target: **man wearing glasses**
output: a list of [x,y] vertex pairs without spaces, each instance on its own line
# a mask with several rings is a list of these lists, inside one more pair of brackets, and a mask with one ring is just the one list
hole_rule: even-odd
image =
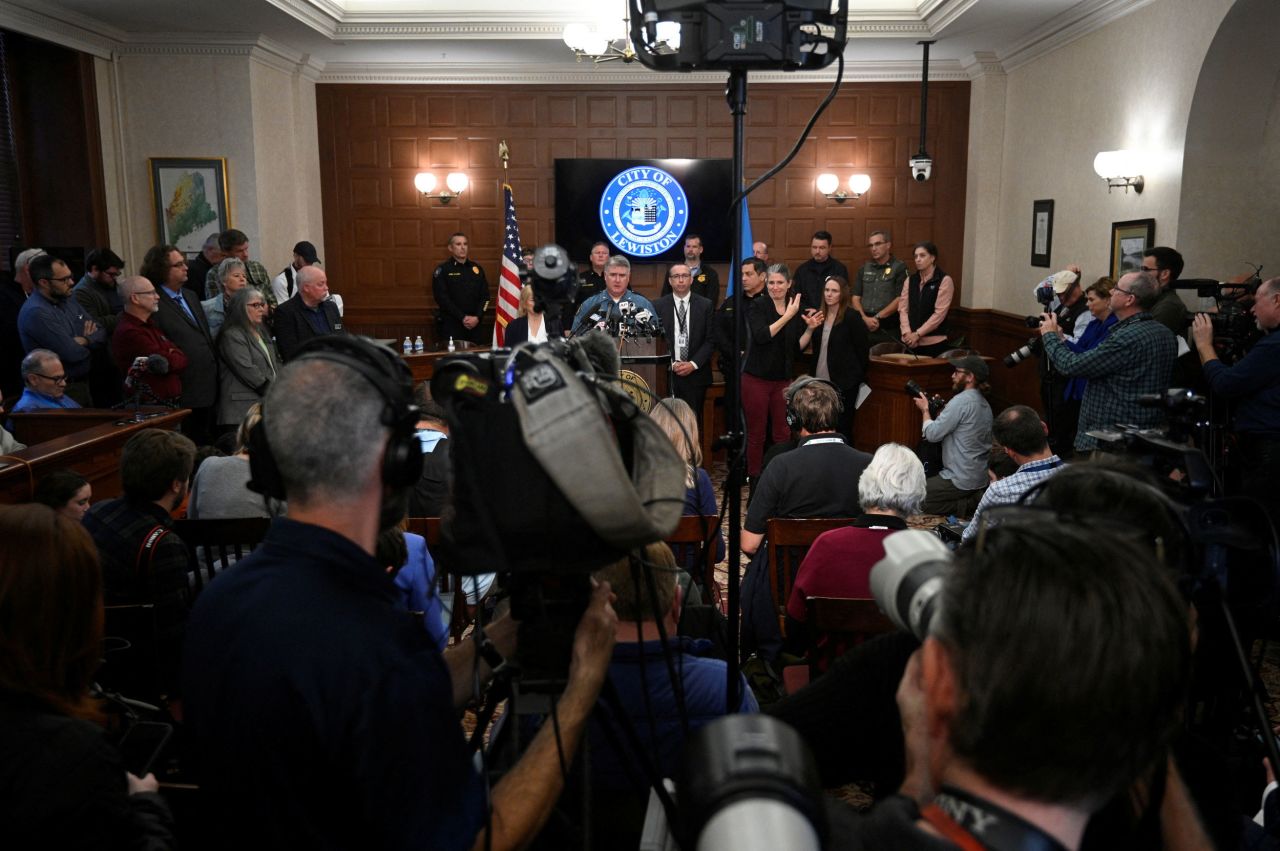
[[686,264],[675,264],[670,269],[668,276],[669,293],[655,301],[655,307],[671,346],[671,393],[690,405],[701,429],[703,404],[707,388],[712,382],[711,358],[714,348],[712,317],[715,307],[709,299],[693,291],[693,276],[691,268]]
[[70,409],[81,407],[76,401],[65,395],[67,384],[67,375],[57,354],[49,349],[37,348],[30,351],[22,361],[21,369],[25,385],[24,393],[9,412],[16,413],[57,408]]
[[1089,351],[1077,353],[1070,351],[1063,341],[1063,334],[1053,313],[1044,313],[1039,326],[1045,354],[1063,375],[1089,379],[1082,402],[1075,448],[1076,452],[1089,452],[1097,447],[1097,439],[1089,435],[1090,430],[1113,430],[1117,423],[1135,424],[1143,428],[1161,425],[1163,415],[1160,409],[1141,406],[1138,399],[1145,394],[1163,394],[1169,387],[1177,346],[1174,335],[1148,312],[1161,295],[1156,281],[1145,271],[1134,271],[1123,276],[1111,292],[1111,308],[1118,321],[1103,342]]
[[[118,287],[125,307],[111,341],[112,358],[121,375],[127,376],[139,358],[148,365],[135,371],[131,387],[125,387],[129,397],[139,392],[142,402],[175,402],[182,393],[182,376],[188,365],[188,359],[184,352],[164,335],[152,318],[159,310],[159,300],[164,297],[146,277],[133,276],[119,280]],[[164,359],[162,363],[151,358],[157,355]]]
[[899,300],[907,274],[906,264],[893,256],[891,239],[886,231],[875,231],[870,236],[867,244],[871,259],[863,265],[852,282],[852,305],[861,316],[868,331],[870,344],[899,341],[899,325],[897,318]]
[[88,382],[93,350],[105,347],[106,333],[88,315],[78,301],[70,297],[75,280],[66,264],[46,254],[34,258],[27,267],[36,288],[19,313],[18,330],[24,350],[29,353],[36,348],[49,349],[55,353],[66,370],[65,393],[81,405],[92,405]]

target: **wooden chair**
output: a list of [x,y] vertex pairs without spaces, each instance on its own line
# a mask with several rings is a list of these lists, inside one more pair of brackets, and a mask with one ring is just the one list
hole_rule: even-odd
[[172,531],[186,544],[194,569],[192,576],[192,592],[195,596],[220,572],[246,556],[261,543],[270,525],[270,518],[256,517],[252,518],[213,519],[186,519],[175,521]]
[[794,519],[772,518],[767,521],[766,530],[769,582],[780,628],[785,633],[785,610],[798,569],[814,540],[824,532],[850,525],[854,518],[802,518]]
[[875,600],[870,598],[845,598],[811,597],[806,600],[806,622],[812,638],[808,653],[811,677],[815,678],[826,671],[832,661],[848,649],[874,636],[894,631],[896,627],[880,610]]
[[[664,539],[675,555],[677,564],[690,570],[691,574],[707,589],[715,585],[714,575],[716,542],[719,531],[720,519],[718,515],[687,515],[680,518],[675,530]],[[685,557],[690,554],[694,555],[692,559]]]
[[888,341],[884,341],[871,346],[869,350],[870,356],[877,356],[902,353],[906,351],[906,346],[900,342]]

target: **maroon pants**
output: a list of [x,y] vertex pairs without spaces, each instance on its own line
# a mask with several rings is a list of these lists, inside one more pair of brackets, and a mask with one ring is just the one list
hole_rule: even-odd
[[769,380],[756,377],[744,372],[741,377],[743,406],[746,422],[748,475],[754,479],[760,472],[764,451],[766,420],[771,423],[772,440],[775,444],[787,441],[790,437],[790,430],[786,422],[784,391],[790,382],[786,380]]

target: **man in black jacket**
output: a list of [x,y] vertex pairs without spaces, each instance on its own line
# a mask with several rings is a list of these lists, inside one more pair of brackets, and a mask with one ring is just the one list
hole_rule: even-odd
[[282,358],[287,363],[301,345],[314,337],[332,334],[345,334],[341,317],[335,303],[330,300],[326,272],[318,266],[307,266],[299,270],[296,277],[298,291],[296,295],[282,304],[275,312],[274,325],[277,347]]

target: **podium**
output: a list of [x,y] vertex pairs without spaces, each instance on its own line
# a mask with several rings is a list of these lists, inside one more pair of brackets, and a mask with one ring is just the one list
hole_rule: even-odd
[[658,400],[668,395],[671,361],[666,339],[650,337],[624,337],[614,339],[619,351],[621,365],[620,370],[621,386],[643,412],[648,413]]

